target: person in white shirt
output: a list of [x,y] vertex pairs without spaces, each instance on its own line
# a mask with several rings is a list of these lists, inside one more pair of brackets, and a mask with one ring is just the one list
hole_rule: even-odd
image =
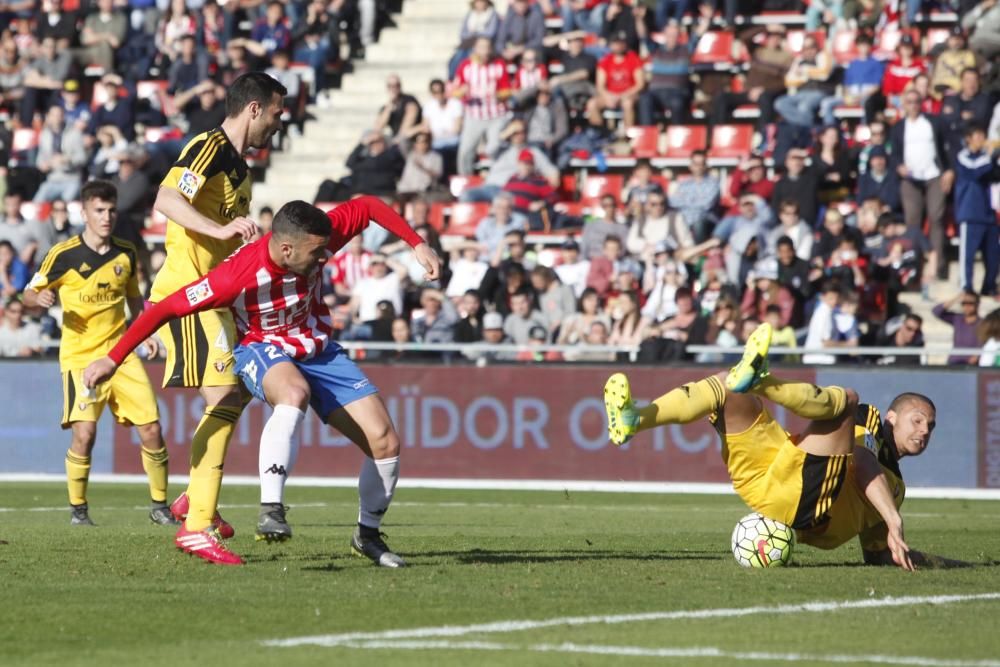
[[590,262],[580,257],[580,247],[576,240],[568,239],[561,245],[561,261],[554,269],[560,281],[572,289],[575,297],[579,299],[586,288],[586,281],[590,268]]
[[432,149],[443,156],[445,163],[445,174],[455,174],[455,163],[460,138],[464,112],[461,100],[446,95],[446,85],[441,79],[435,79],[430,82],[429,91],[432,98],[424,103],[422,110],[423,121],[428,128],[432,138]]
[[[808,330],[804,345],[805,349],[815,349],[831,347],[834,342],[835,329],[834,322],[835,311],[840,301],[839,286],[834,282],[828,280],[823,286],[820,296],[809,323]],[[835,363],[837,358],[833,355],[820,353],[804,354],[802,360],[804,364],[831,365]]]
[[357,323],[371,322],[378,317],[377,304],[382,301],[388,301],[393,304],[396,313],[402,312],[403,308],[402,298],[403,290],[402,280],[407,270],[394,262],[390,263],[384,254],[373,254],[369,261],[369,275],[356,283],[353,292],[350,307]]
[[42,337],[41,327],[34,323],[25,321],[23,316],[24,306],[16,297],[7,300],[2,312],[2,319],[0,319],[0,357],[26,357],[39,355],[41,349],[39,344]]
[[454,302],[458,302],[469,289],[478,290],[489,267],[488,263],[479,259],[480,249],[479,244],[473,241],[464,241],[451,250],[451,260],[449,264],[452,274],[445,293]]
[[792,200],[784,200],[779,205],[778,216],[780,224],[768,232],[766,238],[766,255],[777,255],[777,242],[781,237],[786,236],[792,240],[796,256],[806,261],[810,260],[812,256],[812,250],[815,237],[815,230],[800,218],[799,211],[799,204]]
[[632,223],[627,237],[626,246],[629,253],[642,259],[647,260],[651,258],[661,242],[668,241],[673,243],[677,258],[684,261],[695,246],[693,235],[680,213],[667,210],[666,196],[661,192],[655,191],[648,194],[644,207],[644,214],[641,219]]

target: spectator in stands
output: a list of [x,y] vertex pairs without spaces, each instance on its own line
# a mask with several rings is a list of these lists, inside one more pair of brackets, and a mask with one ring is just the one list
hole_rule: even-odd
[[905,220],[908,227],[919,229],[923,223],[925,211],[930,225],[930,238],[934,253],[933,261],[938,278],[946,280],[948,273],[948,264],[945,257],[945,240],[944,217],[945,199],[952,186],[954,174],[950,169],[945,149],[945,137],[937,119],[920,112],[921,99],[918,93],[911,91],[904,94],[904,117],[893,126],[890,137],[893,148],[892,164],[902,180],[900,192]]
[[[808,329],[804,344],[804,348],[813,350],[838,346],[834,340],[834,317],[841,298],[840,286],[836,282],[828,280],[823,283],[816,306],[810,318]],[[836,357],[830,354],[813,352],[802,356],[802,363],[816,365],[830,365],[836,363]]]
[[995,64],[995,60],[1000,53],[1000,3],[995,0],[984,0],[961,18],[961,27],[970,35],[969,44],[973,51],[986,62],[990,62]]
[[398,145],[404,146],[406,153],[406,160],[396,188],[399,195],[404,199],[409,199],[419,195],[425,195],[441,189],[440,180],[444,172],[444,165],[442,156],[431,149],[431,137],[426,131],[419,131],[413,136],[412,143],[404,142]]
[[762,321],[766,318],[768,308],[773,305],[777,305],[780,309],[780,321],[781,327],[798,324],[792,320],[795,312],[795,296],[778,281],[779,275],[779,265],[776,258],[766,258],[757,262],[752,273],[753,279],[752,284],[747,286],[740,305],[740,316],[746,318],[750,316]]
[[81,131],[85,130],[89,122],[91,115],[91,110],[89,105],[81,101],[80,86],[78,81],[74,79],[70,79],[65,82],[57,104],[63,108],[66,125],[76,125]]
[[900,180],[898,174],[889,168],[887,153],[883,147],[877,146],[868,153],[868,170],[859,177],[856,199],[859,204],[866,200],[874,198],[885,204],[891,211],[898,212],[902,211],[900,196]]
[[369,267],[373,254],[365,249],[362,236],[358,235],[350,240],[344,250],[335,255],[327,265],[329,278],[338,302],[345,303],[349,300],[360,282],[369,275]]
[[664,195],[663,186],[658,182],[653,180],[653,167],[648,159],[643,158],[638,160],[625,186],[624,199],[630,204],[637,199],[643,206],[652,194]]
[[97,0],[96,6],[85,19],[80,37],[81,48],[79,54],[80,63],[85,67],[89,65],[98,65],[106,72],[114,71],[115,52],[124,42],[128,26],[126,15],[114,7],[114,0]]
[[248,60],[243,38],[233,38],[228,41],[226,45],[226,58],[224,63],[220,68],[218,78],[223,86],[227,88],[240,76],[252,70],[253,68]]
[[510,312],[504,320],[503,330],[506,336],[516,345],[527,345],[530,338],[530,332],[533,327],[540,327],[548,334],[547,320],[540,311],[533,307],[532,296],[528,291],[519,291],[510,295]]
[[547,82],[542,82],[538,86],[534,105],[524,113],[523,119],[527,132],[527,140],[530,145],[545,152],[548,157],[555,157],[559,144],[569,135],[569,115],[562,97],[553,95],[550,87]]
[[495,39],[495,51],[508,61],[516,61],[528,49],[533,49],[539,52],[543,46],[542,42],[546,33],[544,16],[538,5],[530,3],[526,0],[510,0],[506,15],[502,21]]
[[821,175],[818,166],[814,164],[807,166],[805,162],[807,155],[805,149],[793,148],[786,153],[785,160],[785,172],[775,185],[770,196],[770,202],[777,211],[782,202],[789,201],[797,204],[798,216],[811,226],[816,225],[819,202],[818,197],[818,192]]
[[955,161],[956,178],[954,204],[954,216],[960,227],[960,258],[963,290],[974,291],[973,280],[974,264],[977,251],[982,250],[985,271],[981,291],[983,295],[995,296],[997,292],[997,276],[1000,269],[1000,236],[997,225],[997,217],[991,199],[991,187],[1000,180],[1000,152],[994,152],[991,156],[986,147],[986,133],[982,126],[969,124],[965,132],[965,147],[958,154]]
[[667,209],[666,197],[661,191],[649,194],[644,207],[643,216],[631,225],[626,243],[627,252],[645,261],[651,260],[659,244],[664,242],[670,246],[677,257],[682,262],[692,255],[695,244],[691,231],[678,211]]
[[713,231],[713,237],[695,248],[698,253],[718,247],[724,247],[725,265],[731,283],[739,285],[744,284],[746,275],[758,258],[757,254],[766,248],[764,236],[772,220],[771,211],[766,202],[759,196],[750,194],[740,197],[737,214],[724,217]]
[[[979,314],[980,298],[974,291],[964,290],[950,299],[934,306],[932,310],[933,316],[953,327],[952,348],[974,348],[979,347],[978,331],[981,321]],[[978,365],[978,356],[967,356],[951,354],[947,361],[948,365]],[[961,313],[956,313],[951,310],[957,304],[961,304]]]
[[714,125],[730,122],[733,110],[742,105],[751,104],[756,105],[760,112],[757,128],[763,134],[764,127],[773,122],[774,108],[774,101],[786,92],[785,77],[793,61],[793,55],[783,47],[785,36],[785,27],[780,25],[769,25],[762,45],[754,47],[749,57],[750,61],[743,92],[722,92],[714,97],[711,104],[710,122]]
[[383,300],[391,303],[396,313],[402,312],[403,308],[402,298],[403,288],[402,282],[405,275],[405,268],[395,263],[390,264],[390,260],[383,254],[372,254],[369,263],[369,275],[359,280],[352,291],[350,306],[356,324],[363,325],[356,328],[355,335],[362,338],[370,338],[370,325],[378,316],[377,305]]
[[528,148],[523,148],[518,156],[517,171],[508,181],[502,190],[512,197],[514,210],[528,218],[530,228],[534,230],[550,231],[551,225],[551,206],[556,200],[556,190],[549,181],[536,171],[533,152]]
[[584,51],[584,40],[582,34],[576,32],[568,37],[568,51],[559,51],[558,60],[562,67],[562,73],[549,79],[549,83],[553,91],[560,94],[565,98],[570,109],[577,111],[585,109],[589,101],[596,93],[596,84],[597,59],[592,55]]
[[[849,290],[841,294],[841,301],[834,315],[834,332],[833,341],[839,348],[858,348],[860,340],[860,328],[857,315],[860,301],[857,292]],[[856,362],[856,356],[839,356],[836,362],[842,364]]]
[[706,345],[709,331],[709,319],[703,315],[695,300],[692,289],[686,286],[678,287],[675,295],[676,313],[664,321],[650,327],[651,338],[642,343],[640,351],[640,361],[658,361],[665,362],[685,360],[694,358],[684,350],[689,345]]
[[134,98],[122,89],[123,81],[118,75],[112,73],[103,75],[100,85],[104,86],[106,101],[94,110],[88,126],[87,134],[95,134],[97,128],[107,125],[113,125],[119,128],[128,142],[135,140],[134,113]]
[[622,292],[608,302],[608,311],[611,316],[612,322],[611,332],[608,341],[609,345],[627,347],[639,346],[650,334],[650,322],[642,314],[640,308],[640,298],[637,292],[629,290]]
[[636,124],[636,111],[639,95],[645,86],[645,77],[642,61],[634,51],[629,51],[627,47],[627,35],[623,32],[618,32],[610,39],[610,52],[598,62],[596,85],[597,93],[588,106],[588,119],[591,125],[597,127],[603,126],[603,112],[608,109],[621,109],[623,116],[623,130]]
[[285,108],[291,117],[291,127],[298,128],[304,120],[303,115],[299,109],[299,100],[301,92],[301,80],[298,73],[290,69],[291,61],[290,51],[286,49],[279,49],[271,55],[271,65],[264,72],[283,85],[286,90],[284,101]]
[[501,192],[493,200],[490,214],[483,218],[477,225],[475,235],[478,242],[481,246],[483,255],[492,256],[503,243],[504,238],[513,231],[525,231],[528,227],[528,220],[526,216],[514,210],[514,200],[512,194]]
[[396,74],[390,74],[385,81],[389,99],[381,108],[375,122],[374,129],[383,133],[388,127],[388,134],[396,140],[406,137],[412,136],[412,132],[419,126],[422,120],[420,103],[413,96],[403,92],[400,77]]
[[451,249],[449,267],[451,274],[445,294],[451,299],[456,302],[464,298],[469,291],[478,289],[481,284],[489,267],[488,263],[480,259],[480,245],[472,241],[463,241]]
[[45,123],[40,136],[36,167],[46,176],[33,199],[37,203],[48,202],[57,199],[68,201],[75,199],[79,193],[84,169],[88,157],[82,133],[76,126],[66,126],[62,107],[54,105],[47,111]]
[[505,316],[511,312],[513,295],[519,293],[526,293],[531,304],[535,304],[535,291],[528,280],[524,265],[515,260],[509,258],[497,266],[491,266],[486,275],[480,290],[489,308],[495,310]]
[[961,88],[961,77],[966,69],[974,69],[978,66],[975,54],[966,46],[965,33],[960,24],[953,26],[946,42],[946,48],[939,53],[936,57],[930,82],[932,93],[938,98],[959,92]]
[[675,315],[677,311],[676,300],[676,291],[687,283],[688,275],[684,264],[673,258],[673,249],[668,242],[662,242],[656,248],[654,257],[647,264],[643,276],[643,291],[647,296],[641,312],[650,322],[661,322]]
[[418,315],[415,310],[411,327],[413,339],[418,342],[427,343],[451,343],[454,339],[454,328],[458,318],[454,307],[439,289],[432,288],[423,288],[419,301],[423,312]]
[[198,24],[198,36],[199,44],[213,60],[217,58],[223,50],[227,36],[226,18],[217,0],[205,0],[201,10],[201,15]]
[[432,149],[443,156],[445,173],[449,175],[455,173],[455,164],[462,124],[463,114],[462,102],[446,95],[445,84],[441,79],[435,79],[430,82],[429,91],[432,98],[423,105],[421,114],[430,132],[432,139]]
[[168,93],[175,94],[188,90],[207,80],[209,72],[209,58],[207,54],[198,50],[195,35],[187,34],[181,37],[180,41],[179,56],[171,64],[168,77]]
[[973,125],[985,128],[990,121],[992,110],[989,95],[980,89],[980,77],[978,71],[972,67],[962,71],[960,78],[960,90],[944,97],[940,115],[947,131],[946,144],[949,156],[957,153],[961,148],[963,133],[968,126]]
[[483,337],[483,317],[485,313],[482,307],[482,303],[478,290],[469,288],[461,297],[457,304],[457,313],[460,319],[455,325],[454,332],[454,343],[469,343],[481,341]]
[[315,201],[343,201],[355,194],[371,194],[379,196],[393,196],[396,191],[396,184],[405,164],[405,159],[397,145],[388,146],[383,134],[374,130],[367,130],[363,135],[361,141],[354,149],[348,158],[346,164],[352,175],[337,182],[327,179],[320,185]]
[[527,48],[522,55],[512,82],[514,92],[511,99],[511,107],[516,108],[523,108],[533,102],[540,85],[547,82],[549,76],[547,67],[542,61],[542,52],[533,48]]
[[720,190],[718,179],[707,172],[707,153],[703,150],[696,150],[691,155],[688,167],[690,171],[689,176],[678,181],[669,197],[670,206],[680,212],[694,237],[695,241],[700,243],[707,238],[710,225],[715,222],[714,211],[719,202]]
[[542,150],[528,145],[525,124],[519,120],[513,120],[500,136],[509,142],[506,149],[495,156],[482,185],[465,190],[459,198],[462,202],[474,202],[491,201],[506,185],[517,172],[520,159],[523,151],[528,150],[533,157],[535,168],[553,187],[559,186],[560,176],[559,169],[552,163]]
[[24,199],[22,193],[16,189],[9,189],[4,195],[4,213],[3,218],[0,222],[0,241],[7,241],[11,243],[19,259],[29,267],[32,263],[40,242],[36,228],[25,220],[21,214],[20,209]]
[[778,284],[787,289],[795,299],[794,321],[802,322],[805,311],[805,305],[812,295],[812,283],[810,279],[811,268],[808,261],[798,256],[792,239],[785,237],[780,237],[776,245],[776,257],[778,264]]
[[842,237],[835,249],[825,261],[825,275],[838,281],[844,289],[859,291],[867,282],[868,259],[860,253],[861,243],[858,239],[860,232],[856,234]]
[[194,12],[186,6],[185,0],[169,0],[169,3],[159,22],[155,36],[155,45],[162,59],[171,62],[178,58],[180,47],[180,41],[183,35],[189,34],[193,35],[197,34],[197,22]]
[[628,50],[639,52],[642,39],[646,37],[647,32],[644,24],[640,21],[632,6],[626,4],[625,0],[608,0],[605,10],[600,35],[604,43],[608,43],[613,35],[623,32],[626,36]]
[[563,24],[562,29],[567,32],[577,30],[582,30],[596,35],[600,33],[603,25],[605,8],[604,4],[609,0],[564,0],[561,4],[561,9]]
[[[506,335],[504,331],[504,316],[497,312],[488,312],[483,316],[482,343],[490,345],[505,345],[513,343]],[[479,351],[472,348],[462,353],[468,358],[475,361],[478,366],[485,366],[488,362],[513,360],[515,356],[513,352],[501,351]]]
[[[745,195],[755,195],[767,202],[772,200],[775,186],[775,182],[768,177],[764,165],[763,159],[757,155],[750,155],[740,163],[731,175],[729,183],[729,193],[733,200],[738,200]],[[739,212],[738,203],[727,212],[734,215]]]
[[590,268],[587,279],[587,287],[594,289],[602,299],[606,298],[618,275],[624,270],[630,271],[635,275],[641,275],[641,269],[636,262],[623,254],[624,244],[618,236],[608,235],[603,242],[600,255],[592,257],[590,261]]
[[60,0],[42,0],[39,4],[39,13],[36,30],[38,39],[42,41],[46,38],[51,37],[56,41],[56,45],[59,50],[68,50],[75,40],[77,33],[77,17],[75,11],[64,11]]
[[555,267],[556,274],[561,282],[571,288],[576,298],[580,298],[586,288],[586,281],[590,266],[589,260],[581,257],[580,246],[576,240],[570,238],[563,242],[560,248],[560,261]]
[[566,352],[563,356],[566,361],[577,362],[600,362],[607,363],[614,362],[617,357],[614,351],[598,351],[590,348],[609,345],[609,327],[604,321],[595,321],[590,324],[584,337],[574,349]]
[[548,267],[539,265],[532,269],[530,277],[531,282],[538,296],[539,309],[547,323],[547,331],[555,333],[564,319],[576,310],[576,298],[571,287],[560,282],[555,271]]
[[120,130],[116,127],[111,125],[107,125],[97,129],[96,138],[97,149],[92,157],[88,172],[91,177],[96,178],[108,179],[114,176],[119,170],[118,156],[128,147],[128,143],[122,135]]
[[799,205],[794,199],[784,199],[776,207],[779,225],[768,231],[766,237],[766,255],[774,255],[778,253],[778,243],[783,238],[787,238],[792,242],[795,255],[805,261],[811,260],[814,237],[814,227],[801,218]]
[[820,112],[823,123],[828,126],[837,125],[835,110],[842,105],[853,107],[859,106],[865,108],[865,121],[871,123],[875,115],[875,104],[869,104],[869,99],[881,89],[885,67],[884,62],[872,56],[872,37],[863,33],[856,38],[857,55],[846,67],[841,90],[836,95],[825,98],[821,103]]
[[8,299],[21,293],[27,285],[30,278],[30,273],[27,265],[21,261],[10,241],[2,240],[0,244],[0,297]]
[[256,21],[251,31],[249,39],[244,41],[244,45],[253,55],[266,61],[277,51],[291,49],[292,41],[292,35],[285,17],[285,5],[279,0],[270,0],[267,4],[265,15]]
[[816,268],[822,270],[827,267],[827,263],[834,254],[840,247],[843,240],[848,240],[856,247],[861,247],[862,241],[860,232],[854,227],[850,227],[846,225],[842,214],[835,208],[829,208],[824,212],[823,226],[813,247],[811,264]]
[[313,72],[315,90],[317,94],[317,104],[324,108],[330,104],[324,93],[327,87],[326,74],[326,67],[329,61],[335,62],[339,60],[339,48],[331,48],[331,45],[339,45],[340,33],[339,24],[335,21],[332,13],[327,11],[327,6],[324,0],[311,0],[306,7],[305,19],[297,22],[291,36],[293,61],[307,63]]
[[578,298],[575,312],[568,315],[561,323],[557,341],[561,345],[575,345],[585,340],[592,326],[596,322],[603,323],[607,332],[611,329],[611,321],[606,312],[601,309],[600,299],[596,291],[588,287]]
[[[922,57],[915,55],[915,45],[910,34],[904,32],[896,48],[896,56],[886,67],[882,84],[882,95],[891,107],[898,108],[902,100],[903,93],[917,75],[926,73],[926,63]],[[881,105],[885,107],[885,101]]]
[[481,288],[487,294],[486,286],[497,279],[507,280],[508,276],[503,275],[499,276],[493,274],[506,272],[508,267],[516,265],[522,269],[522,276],[523,280],[519,281],[518,288],[525,286],[533,293],[533,289],[527,282],[527,276],[523,273],[533,268],[536,263],[533,255],[529,256],[526,240],[525,230],[512,230],[505,234],[499,245],[490,258],[490,266]]
[[448,70],[448,78],[454,78],[459,66],[471,53],[476,40],[481,37],[488,39],[492,42],[496,37],[500,27],[500,18],[495,9],[492,0],[473,0],[470,4],[470,9],[463,21],[460,33],[460,43],[449,63]]
[[818,188],[817,197],[820,203],[826,205],[837,202],[848,200],[854,188],[851,165],[837,125],[825,126],[818,135],[813,150],[813,161],[818,177]]
[[133,146],[122,151],[117,157],[119,166],[116,176],[112,179],[117,191],[117,220],[112,233],[117,237],[125,239],[135,245],[145,266],[148,270],[148,251],[141,235],[150,203],[150,195],[153,190],[150,180],[141,168],[145,156],[141,148]]
[[694,38],[686,44],[679,44],[680,26],[676,24],[670,24],[663,31],[663,43],[653,52],[650,62],[650,79],[648,85],[639,98],[639,124],[645,126],[656,125],[656,113],[669,111],[669,124],[682,124],[687,122],[691,95],[689,76],[690,72],[690,54],[696,43]]
[[36,253],[37,257],[44,257],[52,246],[62,242],[82,232],[82,225],[73,225],[70,220],[67,203],[61,200],[54,200],[51,204],[49,220],[43,224],[47,231],[47,239],[39,239],[39,247]]
[[0,357],[27,357],[39,355],[41,351],[42,330],[38,325],[24,320],[24,305],[15,297],[9,296],[5,298],[3,312],[0,321]]
[[41,42],[38,54],[25,71],[24,82],[24,91],[20,105],[20,119],[22,126],[31,126],[36,112],[46,110],[52,105],[58,102],[58,97],[69,74],[72,63],[72,56],[66,48],[57,52],[55,37],[45,37]]
[[225,89],[211,80],[205,80],[185,92],[178,94],[175,98],[175,103],[185,118],[188,128],[186,137],[191,138],[219,126],[225,118]]
[[16,109],[24,94],[24,86],[27,67],[27,61],[19,54],[17,44],[12,38],[4,38],[0,44],[0,106],[9,110]]
[[590,259],[601,254],[605,238],[610,235],[618,238],[624,248],[627,239],[629,228],[624,217],[619,210],[618,203],[614,195],[609,192],[601,196],[598,208],[586,219],[583,231],[580,238],[581,254],[584,259]]
[[458,172],[463,175],[472,174],[480,141],[486,137],[486,154],[493,155],[500,144],[500,135],[506,123],[507,109],[504,101],[510,96],[510,84],[505,62],[493,56],[491,41],[483,36],[476,40],[473,52],[469,58],[462,62],[456,73],[454,95],[463,100],[464,114],[458,154]]
[[891,149],[887,143],[888,135],[885,121],[877,120],[869,124],[869,129],[870,139],[857,150],[857,172],[859,176],[864,175],[868,167],[869,156],[875,149],[880,148],[887,154],[891,154]]
[[[875,346],[880,347],[911,348],[921,348],[925,345],[922,330],[923,319],[915,313],[908,313],[888,319],[878,334],[875,341]],[[877,358],[876,363],[880,365],[898,366],[903,365],[922,365],[921,356],[909,354],[905,355],[885,354]]]
[[930,79],[926,72],[922,72],[915,77],[907,87],[907,91],[912,90],[918,92],[922,98],[921,107],[921,111],[926,114],[936,116],[940,114],[943,100],[935,98],[931,93],[930,84]]
[[802,53],[794,59],[785,78],[785,84],[790,93],[775,99],[775,109],[787,123],[800,127],[811,128],[814,124],[816,114],[824,99],[834,94],[834,86],[829,82],[832,66],[828,52],[819,49],[815,36],[807,34],[803,42]]

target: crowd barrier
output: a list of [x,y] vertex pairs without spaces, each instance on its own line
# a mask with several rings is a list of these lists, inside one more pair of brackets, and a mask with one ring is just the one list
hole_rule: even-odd
[[[409,479],[578,480],[637,482],[727,482],[720,454],[721,442],[707,420],[643,433],[620,449],[607,442],[602,395],[604,379],[622,366],[553,364],[493,365],[488,367],[362,363],[363,368],[381,392],[401,438],[403,474]],[[899,369],[860,367],[793,368],[779,372],[820,384],[839,384],[854,387],[864,400],[885,409],[896,394],[913,390],[931,396],[939,409],[932,445],[924,455],[902,462],[904,474],[910,487],[1000,488],[1000,372],[938,369]],[[58,364],[46,360],[0,363],[0,473],[61,473],[70,434],[60,429],[62,398]],[[314,477],[355,477],[361,461],[357,448],[309,412],[295,475]],[[186,473],[190,435],[202,414],[203,403],[195,390],[157,390],[161,419],[174,473]],[[95,473],[142,473],[135,430],[118,427],[106,415],[101,421],[91,470]],[[227,475],[257,475],[257,439],[270,408],[255,400],[240,421],[226,461]],[[627,366],[637,401],[647,401],[678,385],[717,370],[710,367]],[[802,427],[803,421],[779,409],[775,414],[791,432]],[[147,364],[154,386],[160,386],[163,364]]]

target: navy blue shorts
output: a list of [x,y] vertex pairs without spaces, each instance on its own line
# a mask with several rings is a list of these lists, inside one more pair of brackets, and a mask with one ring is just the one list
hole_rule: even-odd
[[332,412],[362,398],[377,393],[377,389],[339,345],[329,344],[322,354],[307,360],[296,360],[288,355],[277,345],[269,343],[252,343],[238,346],[234,352],[237,374],[253,396],[267,403],[262,386],[264,375],[275,364],[286,362],[294,363],[309,385],[311,393],[310,404],[324,422]]

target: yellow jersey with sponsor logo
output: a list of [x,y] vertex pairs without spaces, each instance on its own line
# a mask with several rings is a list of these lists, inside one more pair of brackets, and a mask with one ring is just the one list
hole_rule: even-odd
[[50,289],[58,292],[63,311],[62,338],[60,344],[60,364],[63,371],[82,369],[92,362],[106,355],[122,336],[126,326],[126,298],[141,296],[136,276],[136,250],[132,243],[112,236],[110,249],[102,255],[88,246],[79,235],[51,248],[28,286],[35,291]]
[[[221,225],[225,225],[237,217],[249,215],[252,182],[248,166],[220,127],[196,136],[186,145],[177,161],[161,183],[161,187],[174,189],[187,199],[198,212]],[[175,291],[205,275],[240,246],[242,241],[239,236],[225,240],[214,239],[186,229],[172,220],[168,220],[165,245],[167,257],[152,286],[151,300],[159,301]]]

